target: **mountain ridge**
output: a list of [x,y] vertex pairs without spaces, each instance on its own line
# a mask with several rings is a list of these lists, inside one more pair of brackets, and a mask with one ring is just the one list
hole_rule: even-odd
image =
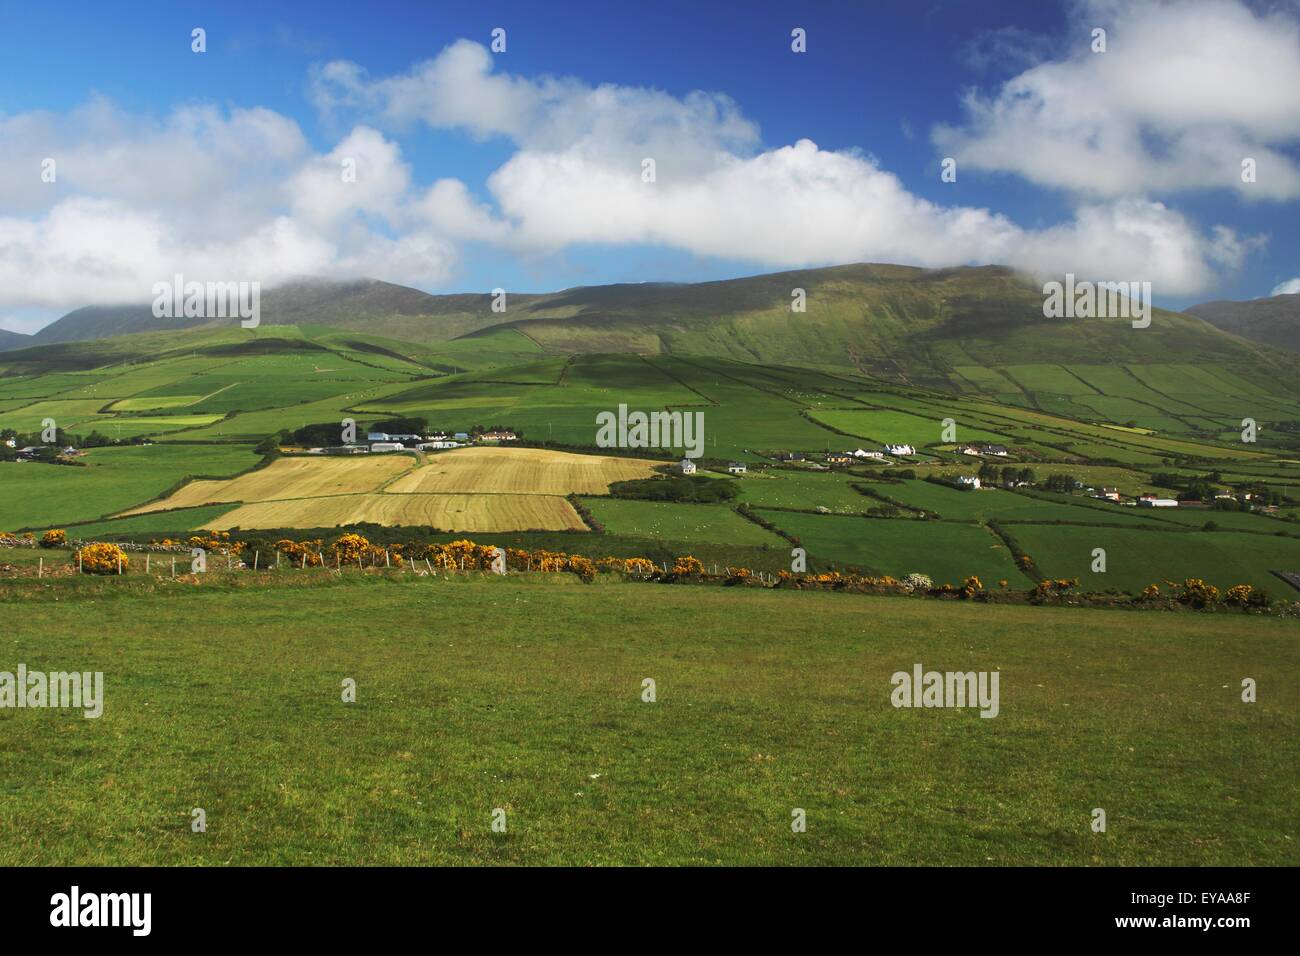
[[35,344],[32,336],[22,333],[15,332],[8,330],[0,329],[0,351],[5,351],[24,348],[30,345]]
[[1184,310],[1189,314],[1196,315],[1223,331],[1264,344],[1278,346],[1300,352],[1300,294],[1285,294],[1248,300],[1216,300],[1196,305]]
[[[629,283],[577,287],[551,293],[506,293],[504,312],[494,311],[491,293],[432,294],[377,280],[296,280],[262,294],[262,328],[326,327],[439,350],[487,336],[518,335],[522,346],[555,354],[611,353],[709,355],[756,363],[844,369],[917,385],[948,387],[957,369],[1041,363],[1106,365],[1184,363],[1256,370],[1283,382],[1300,382],[1300,356],[1223,330],[1196,315],[1153,309],[1150,328],[1134,329],[1129,319],[1045,319],[1041,285],[1007,266],[971,266],[940,269],[865,263],[788,271],[698,283]],[[32,338],[31,345],[71,344],[99,331],[156,333],[184,328],[229,328],[234,321],[158,320],[147,307],[90,307],[72,312]],[[801,289],[804,311],[796,311]]]

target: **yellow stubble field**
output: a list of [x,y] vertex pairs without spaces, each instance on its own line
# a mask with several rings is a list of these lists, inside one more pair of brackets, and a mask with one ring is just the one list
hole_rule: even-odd
[[413,467],[416,461],[410,456],[398,454],[348,457],[298,457],[280,458],[267,467],[226,480],[199,480],[190,482],[165,498],[125,511],[122,515],[132,515],[213,503],[269,501],[292,498],[307,498],[374,491],[390,479]]
[[399,493],[469,493],[554,495],[607,493],[610,482],[649,477],[656,462],[650,460],[578,454],[533,448],[474,447],[431,455],[425,464],[393,482],[386,490]]
[[282,457],[266,467],[228,480],[195,480],[163,499],[131,508],[123,516],[218,503],[240,503],[239,507],[203,526],[208,529],[324,528],[366,522],[395,526],[431,526],[451,531],[582,530],[586,526],[564,495],[606,493],[611,482],[650,476],[657,461],[581,454],[530,448],[473,447],[430,455],[418,466],[414,458],[404,454],[345,457]]
[[291,528],[324,528],[367,522],[391,526],[430,526],[454,532],[492,532],[522,530],[585,530],[585,524],[566,499],[558,496],[517,494],[384,494],[380,493],[259,502],[243,505],[203,526],[208,530]]

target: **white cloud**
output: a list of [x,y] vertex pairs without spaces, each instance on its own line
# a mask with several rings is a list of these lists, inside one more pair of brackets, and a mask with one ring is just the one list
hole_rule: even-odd
[[683,168],[699,169],[719,152],[756,148],[760,144],[756,125],[744,118],[734,101],[722,94],[693,91],[680,99],[658,90],[607,84],[592,86],[572,78],[541,77],[535,80],[493,72],[494,57],[484,46],[464,39],[447,46],[435,59],[417,65],[404,75],[373,80],[356,64],[337,60],[315,71],[311,86],[314,102],[325,112],[350,108],[398,130],[417,120],[436,128],[459,128],[477,137],[504,136],[527,148],[546,152],[575,148],[608,159],[639,159],[659,153],[668,154]]
[[402,203],[410,184],[410,169],[402,160],[400,148],[369,127],[357,127],[327,155],[310,159],[289,179],[288,188],[294,215],[322,229],[331,227],[352,216],[366,215],[379,217],[391,224],[399,220]]
[[[149,302],[152,285],[179,272],[192,279],[255,280],[267,285],[298,275],[371,276],[426,285],[446,280],[456,264],[457,250],[451,236],[418,208],[409,170],[398,145],[370,127],[355,127],[328,154],[314,154],[295,121],[265,109],[219,111],[212,107],[182,107],[159,121],[125,113],[98,97],[67,114],[29,113],[0,118],[0,304],[5,310],[74,308],[83,304]],[[55,159],[56,182],[41,182],[42,159]],[[355,161],[356,181],[344,182],[343,160]]]
[[474,200],[463,182],[455,179],[442,179],[435,182],[414,206],[413,214],[427,222],[435,231],[452,239],[503,242],[509,241],[511,233],[509,224],[495,217],[489,207]]
[[[1234,268],[1251,243],[1220,227],[1204,237],[1186,217],[1160,203],[1131,197],[1081,202],[1073,220],[1043,229],[1025,229],[987,208],[938,204],[916,196],[872,157],[854,151],[824,151],[809,141],[763,150],[757,130],[726,97],[695,92],[679,99],[656,90],[586,85],[574,80],[529,80],[492,73],[493,58],[483,47],[463,40],[403,76],[371,80],[356,65],[335,62],[315,76],[315,101],[325,110],[356,108],[376,121],[402,124],[418,119],[433,126],[508,137],[519,148],[488,180],[488,188],[509,228],[482,212],[490,226],[475,233],[543,254],[574,244],[661,244],[707,256],[749,260],[767,267],[806,266],[868,260],[938,266],[965,263],[1001,263],[1108,279],[1133,278],[1152,281],[1162,295],[1196,294],[1215,282],[1217,268]],[[656,181],[642,181],[642,160],[655,159]]]
[[[1074,42],[1060,58],[1033,66],[1003,84],[993,96],[971,91],[964,100],[968,118],[962,125],[937,127],[934,143],[963,168],[1012,173],[1040,185],[1104,197],[1218,188],[1236,190],[1243,198],[1281,200],[1300,198],[1300,166],[1283,151],[1300,140],[1300,24],[1292,12],[1255,13],[1238,0],[1135,0],[1082,3],[1071,26]],[[1089,46],[1093,27],[1107,30],[1107,52],[1094,53]],[[1256,160],[1256,182],[1242,182],[1242,161]]]
[[1288,294],[1300,294],[1300,276],[1286,281],[1273,288],[1268,295],[1273,296]]

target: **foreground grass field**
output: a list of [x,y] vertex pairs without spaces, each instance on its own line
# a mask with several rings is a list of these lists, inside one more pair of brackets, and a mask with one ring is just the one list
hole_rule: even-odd
[[[288,575],[275,585],[223,586],[217,573],[201,584],[73,579],[0,586],[7,626],[3,668],[103,670],[107,705],[98,721],[58,710],[0,710],[0,864],[642,864],[1295,864],[1300,652],[1293,622],[1229,614],[1157,613],[995,606],[823,593],[621,583],[580,584],[570,575],[516,578]],[[973,710],[896,710],[889,705],[891,674],[920,662],[929,670],[999,670],[1002,712],[990,721]],[[1242,677],[1258,680],[1259,703],[1240,702]],[[791,833],[792,809],[807,810],[807,833]],[[194,807],[207,811],[207,833],[190,832]],[[491,832],[493,808],[507,811],[507,833]],[[1107,810],[1107,832],[1090,831],[1091,811]],[[339,699],[344,678],[356,679],[356,703]],[[642,702],[643,679],[656,680],[657,701]]]

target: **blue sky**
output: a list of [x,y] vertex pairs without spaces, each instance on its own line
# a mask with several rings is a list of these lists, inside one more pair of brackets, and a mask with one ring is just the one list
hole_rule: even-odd
[[[1300,119],[1293,92],[1239,108],[1210,101],[1219,88],[1258,98],[1261,63],[1285,86],[1300,62],[1294,3],[1255,8],[1227,0],[1156,3],[1146,19],[1106,2],[935,2],[916,3],[581,3],[131,3],[62,3],[56,16],[38,5],[8,3],[0,22],[0,173],[22,187],[0,188],[0,247],[14,264],[0,298],[0,325],[27,331],[86,301],[148,300],[131,290],[170,268],[246,270],[257,261],[273,272],[374,273],[434,291],[555,288],[618,281],[692,281],[861,259],[935,265],[1004,260],[1050,275],[1067,270],[1113,280],[1151,278],[1160,304],[1259,296],[1300,275]],[[335,168],[341,150],[361,151],[364,174],[390,185],[344,208],[302,170]],[[1183,92],[1147,61],[1171,37],[1217,35]],[[471,49],[433,83],[418,82],[420,68],[460,40],[487,46],[496,27],[505,28],[507,49],[478,60]],[[660,165],[652,201],[631,192],[639,153],[653,150]],[[1236,154],[1261,155],[1258,190],[1236,183]],[[246,139],[235,114],[256,108],[280,125]],[[32,163],[65,157],[57,184],[32,184]],[[212,170],[189,157],[214,139],[223,140]],[[1111,47],[1102,55],[1087,49],[1094,25],[1107,28]],[[1135,87],[1160,90],[1136,109],[1118,92]],[[1073,142],[1083,158],[1051,163],[1040,158]],[[175,117],[183,110],[209,110],[197,133]],[[940,181],[940,160],[958,156],[957,182]],[[690,107],[692,91],[722,95],[701,111]],[[321,68],[340,61],[351,70],[321,84]],[[205,28],[207,52],[192,53],[190,31]],[[807,31],[807,53],[790,50],[795,26]],[[605,86],[620,92],[613,108],[593,92]],[[376,135],[364,144],[347,138],[360,127]],[[159,183],[157,202],[140,183]]]

